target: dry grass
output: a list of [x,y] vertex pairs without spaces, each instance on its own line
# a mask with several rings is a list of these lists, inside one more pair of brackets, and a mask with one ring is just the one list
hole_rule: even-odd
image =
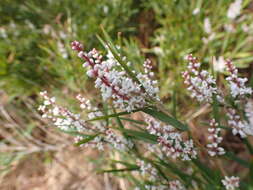
[[101,190],[111,190],[122,189],[117,182],[113,180],[111,176],[107,174],[96,175],[94,172],[94,165],[90,162],[86,162],[85,159],[87,156],[95,158],[99,155],[95,151],[91,150],[84,150],[78,147],[68,146],[54,154],[53,159],[50,163],[44,163],[43,156],[40,154],[35,154],[28,157],[15,164],[12,168],[10,172],[1,179],[0,184],[0,189],[5,190],[26,190],[30,189],[37,190]]

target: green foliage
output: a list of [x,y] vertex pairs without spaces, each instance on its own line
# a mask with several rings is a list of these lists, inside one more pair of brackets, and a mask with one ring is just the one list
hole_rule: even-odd
[[[170,180],[177,179],[189,189],[224,190],[221,181],[226,173],[218,167],[217,158],[210,158],[205,154],[190,162],[175,161],[163,155],[156,155],[151,152],[146,155],[142,143],[153,145],[157,144],[158,137],[147,132],[145,123],[142,118],[133,117],[140,112],[145,113],[171,126],[191,137],[195,135],[191,133],[192,122],[187,124],[189,114],[184,114],[189,111],[197,112],[200,107],[193,107],[197,105],[190,100],[182,87],[181,71],[185,69],[184,60],[185,54],[194,53],[204,62],[203,66],[213,72],[222,84],[224,77],[219,78],[216,71],[212,68],[212,63],[221,56],[235,60],[236,66],[241,69],[248,69],[253,60],[252,31],[244,31],[245,26],[252,25],[252,13],[250,0],[243,1],[242,18],[235,20],[228,19],[226,15],[231,1],[214,0],[210,1],[200,0],[148,0],[144,1],[126,0],[61,0],[57,1],[51,0],[40,1],[32,0],[23,1],[17,0],[1,0],[0,5],[0,55],[0,87],[8,98],[4,103],[8,109],[8,113],[14,112],[16,120],[21,129],[12,132],[15,139],[22,141],[33,136],[34,129],[43,124],[38,118],[38,113],[27,108],[27,101],[31,107],[38,104],[37,95],[39,91],[46,89],[59,97],[62,104],[76,111],[78,107],[71,98],[80,92],[90,97],[98,107],[103,107],[104,116],[85,120],[91,124],[102,121],[134,144],[133,149],[125,152],[115,150],[100,159],[110,165],[99,169],[98,173],[110,173],[128,180],[132,186],[137,186],[142,190],[147,190],[146,185],[158,185],[142,176],[136,177],[136,172],[140,171],[140,166],[136,165],[137,160],[143,160],[157,169],[160,182],[167,185]],[[74,40],[81,40],[85,45],[85,50],[104,47],[108,48],[130,77],[141,85],[134,71],[139,71],[142,64],[146,57],[151,59],[154,67],[155,77],[159,79],[160,97],[165,103],[161,105],[151,97],[146,97],[151,106],[135,110],[130,113],[117,110],[101,100],[97,91],[93,89],[78,58],[72,52],[69,43]],[[253,162],[240,157],[234,151],[228,151],[221,159],[224,166],[230,162],[236,163],[247,170],[248,174],[242,177],[241,189],[252,190]],[[225,119],[222,114],[222,106],[214,96],[210,108],[212,110],[209,114],[213,116],[219,124],[219,128],[229,130],[224,124]],[[21,157],[26,150],[1,153],[0,160],[4,172],[9,168],[10,164]],[[82,134],[75,130],[62,131],[73,136],[86,137],[75,145],[88,144],[101,134]],[[253,148],[250,141],[239,139],[247,152],[252,157]],[[5,114],[1,113],[0,117],[3,127],[8,128],[9,122]],[[210,20],[212,33],[205,32],[205,18]],[[9,138],[1,135],[1,144],[10,146]],[[129,67],[126,61],[119,56],[119,52],[134,64]],[[199,151],[203,150],[200,139],[195,138],[194,142],[199,145]],[[227,97],[231,106],[240,109],[234,105],[234,99]],[[195,8],[199,8],[199,13],[193,14]],[[253,76],[249,82],[253,85]],[[83,118],[89,113],[82,113]],[[112,155],[117,154],[117,161]],[[116,46],[121,45],[120,51]],[[253,73],[246,71],[249,76]],[[228,73],[222,71],[223,76]]]

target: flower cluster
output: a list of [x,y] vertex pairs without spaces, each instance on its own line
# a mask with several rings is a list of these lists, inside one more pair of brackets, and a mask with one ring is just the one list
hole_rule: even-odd
[[240,181],[239,177],[231,176],[232,177],[225,176],[225,179],[222,180],[222,184],[225,186],[226,190],[234,190],[234,189],[239,187],[239,183]]
[[[143,108],[147,103],[145,99],[147,95],[153,97],[157,97],[158,88],[154,86],[157,82],[151,80],[147,74],[138,74],[137,77],[140,80],[141,84],[138,83],[131,78],[127,76],[126,72],[123,69],[108,48],[107,59],[103,60],[103,56],[99,54],[97,50],[93,49],[93,50],[87,53],[83,51],[83,45],[75,40],[72,44],[72,49],[78,52],[78,56],[85,62],[83,66],[88,68],[87,75],[90,77],[95,78],[95,87],[100,89],[102,96],[104,100],[113,99],[113,102],[116,107],[126,111],[130,112],[137,108]],[[143,86],[145,90],[142,89]]]
[[[40,93],[44,100],[42,105],[38,109],[43,113],[42,117],[50,119],[54,122],[54,125],[62,130],[67,131],[73,130],[79,133],[75,138],[75,143],[85,139],[87,134],[92,134],[90,135],[98,134],[92,140],[82,146],[89,147],[95,147],[100,150],[104,150],[104,143],[112,144],[113,147],[119,150],[126,150],[133,147],[132,142],[127,140],[121,136],[117,134],[112,130],[107,127],[105,122],[101,121],[94,124],[93,125],[81,119],[79,114],[75,114],[65,108],[60,106],[55,103],[55,97],[49,97],[46,91]],[[88,119],[92,119],[96,117],[103,116],[103,113],[95,107],[91,105],[89,101],[79,94],[77,98],[80,102],[80,107],[87,110],[92,111],[88,115]]]
[[247,137],[247,133],[249,135],[251,135],[246,132],[252,127],[250,127],[248,122],[244,120],[241,119],[240,115],[237,114],[235,109],[230,108],[229,110],[228,108],[227,114],[228,118],[228,122],[229,126],[233,127],[232,128],[232,131],[233,135],[237,135],[238,134],[243,138]]
[[174,181],[170,181],[169,184],[169,190],[187,190],[185,188],[179,180],[172,180]]
[[111,144],[112,144],[115,149],[123,151],[126,151],[132,148],[133,147],[133,143],[129,140],[128,140],[123,137],[118,135],[110,129],[109,128],[106,132],[105,140]]
[[249,100],[246,105],[245,108],[245,114],[248,120],[249,125],[248,126],[245,130],[246,133],[253,136],[253,101],[251,101]]
[[172,157],[173,159],[180,158],[183,160],[190,160],[196,158],[197,153],[192,140],[183,141],[181,134],[176,131],[175,130],[172,126],[167,125],[163,125],[159,122],[151,117],[147,117],[146,119],[146,123],[148,123],[147,130],[148,130],[150,134],[156,135],[158,137],[157,141],[160,146],[162,151],[166,154],[166,156]]
[[225,152],[224,148],[220,147],[219,146],[223,139],[220,135],[219,137],[220,129],[221,128],[217,128],[218,124],[218,122],[217,124],[213,118],[210,123],[211,128],[208,128],[209,135],[208,138],[208,140],[211,142],[207,145],[208,153],[211,156],[221,155],[225,154]]
[[56,126],[62,130],[68,131],[66,130],[73,129],[79,131],[77,132],[90,131],[90,129],[82,119],[80,119],[80,115],[72,113],[72,112],[65,108],[57,105],[55,102],[55,97],[49,97],[47,92],[45,91],[40,93],[44,100],[42,105],[39,106],[38,110],[42,112],[43,113],[42,117],[45,118],[47,118],[53,121],[55,126]]
[[138,160],[137,163],[140,168],[141,175],[148,178],[149,181],[153,181],[153,182],[157,180],[158,176],[158,174],[157,169],[153,167],[150,163],[146,163],[146,162],[142,160]]
[[241,11],[242,5],[242,0],[236,0],[232,3],[231,3],[227,12],[227,16],[228,18],[233,20],[234,19],[238,16],[239,16]]
[[225,79],[229,82],[229,83],[231,94],[234,98],[239,97],[244,97],[246,95],[251,95],[252,93],[252,89],[250,87],[246,87],[245,84],[247,82],[247,78],[242,78],[238,77],[238,69],[234,66],[230,60],[227,60],[226,63],[227,71],[231,73],[231,75]]
[[207,37],[203,37],[202,40],[204,43],[204,44],[208,44],[210,42],[215,38],[216,34],[216,33],[212,31],[212,28],[211,23],[209,18],[205,18],[204,21],[204,29],[205,33],[209,36]]
[[[168,189],[166,185],[144,185],[145,189],[148,190],[167,190]],[[133,190],[141,190],[141,188],[137,187]]]
[[223,56],[219,56],[216,60],[216,57],[214,57],[213,63],[213,67],[214,71],[220,72],[224,72],[226,67],[226,62]]
[[201,64],[197,59],[195,56],[194,58],[191,54],[187,56],[187,60],[189,61],[188,68],[188,70],[182,73],[183,79],[184,77],[184,82],[188,87],[187,89],[191,92],[191,96],[195,99],[196,97],[199,102],[207,101],[205,102],[211,102],[212,100],[213,95],[217,95],[217,99],[221,100],[221,96],[220,98],[216,85],[216,82],[212,75],[211,75],[205,70],[199,71]]

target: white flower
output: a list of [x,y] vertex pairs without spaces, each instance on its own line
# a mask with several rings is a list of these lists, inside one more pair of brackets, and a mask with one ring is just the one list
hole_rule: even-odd
[[236,110],[232,109],[228,109],[227,115],[229,119],[228,120],[228,124],[232,127],[232,131],[233,135],[237,135],[238,134],[243,138],[247,137],[247,134],[251,135],[250,134],[250,127],[248,122],[241,119],[241,118],[237,113],[236,115]]
[[249,100],[246,105],[245,109],[245,113],[248,119],[248,123],[249,122],[247,126],[246,128],[245,126],[244,132],[249,135],[252,135],[253,137],[253,103],[252,99],[251,101]]
[[201,9],[197,7],[193,10],[192,14],[195,15],[199,14],[200,10]]
[[231,3],[227,12],[227,16],[228,18],[233,20],[234,19],[238,16],[239,16],[241,11],[242,5],[242,0],[236,0],[232,3]]
[[137,163],[140,168],[140,171],[141,175],[145,177],[145,175],[148,179],[148,180],[152,181],[156,181],[157,177],[158,179],[158,174],[157,169],[150,164],[151,163],[146,163],[142,160],[138,160]]
[[[141,108],[147,105],[146,98],[148,96],[154,98],[159,99],[157,94],[159,89],[156,87],[157,81],[151,80],[152,72],[146,68],[145,69],[145,62],[144,65],[145,74],[141,73],[137,75],[137,77],[141,84],[140,84],[129,77],[120,64],[114,57],[111,51],[107,49],[108,52],[105,60],[102,60],[103,58],[98,51],[94,49],[87,53],[83,52],[83,45],[75,40],[72,44],[72,49],[77,51],[79,57],[85,61],[84,67],[88,67],[87,75],[90,77],[95,78],[95,87],[100,89],[102,96],[103,100],[112,99],[115,106],[120,109],[130,112],[138,108]],[[147,74],[146,71],[150,71]]]
[[5,39],[8,37],[5,29],[4,28],[0,28],[0,37],[1,37]]
[[218,146],[222,141],[223,139],[220,135],[219,137],[220,128],[217,128],[218,124],[213,118],[210,122],[210,124],[211,128],[208,128],[208,130],[209,134],[208,139],[210,142],[211,143],[207,144],[208,154],[211,156],[221,155],[225,154],[225,152],[224,148]]
[[210,19],[209,18],[205,18],[204,21],[204,30],[207,34],[211,34],[212,33],[212,29]]
[[149,133],[158,136],[158,144],[160,145],[162,152],[163,152],[168,156],[174,159],[181,158],[181,160],[190,160],[196,158],[197,154],[197,152],[193,144],[193,140],[183,141],[183,140],[180,133],[179,133],[174,130],[176,129],[169,125],[162,125],[162,123],[158,121],[153,118],[147,116],[146,119],[146,123],[148,123],[147,129]]
[[217,95],[217,99],[222,102],[222,99],[220,95],[216,86],[216,81],[213,76],[209,74],[206,70],[199,71],[201,65],[196,58],[189,54],[188,59],[189,63],[188,66],[188,70],[182,73],[182,75],[184,79],[184,83],[188,86],[187,91],[188,89],[191,93],[191,97],[195,98],[200,102],[212,102],[213,95]]
[[106,131],[106,135],[105,140],[113,145],[113,147],[119,150],[123,151],[127,151],[127,150],[132,148],[133,147],[133,143],[130,141],[121,136],[117,135],[110,129],[109,129]]
[[174,181],[170,181],[169,184],[169,190],[186,190],[186,189],[179,180],[172,180]]
[[222,180],[222,184],[225,186],[226,190],[234,190],[234,189],[239,187],[239,183],[240,181],[239,177],[231,176],[232,177],[225,176],[225,179]]
[[216,60],[216,56],[214,59],[213,64],[214,71],[220,72],[224,72],[224,71],[226,67],[226,62],[223,56],[221,56],[217,59],[219,60]]
[[67,59],[68,58],[68,54],[67,50],[62,42],[58,41],[57,44],[58,49],[61,55],[64,59]]
[[230,60],[227,60],[226,63],[227,71],[231,73],[231,75],[225,79],[229,82],[230,90],[230,92],[233,97],[236,98],[236,97],[241,98],[245,97],[245,95],[251,95],[252,93],[252,89],[250,87],[246,87],[245,84],[246,83],[248,79],[246,78],[244,78],[238,77],[238,71],[236,67],[234,66]]

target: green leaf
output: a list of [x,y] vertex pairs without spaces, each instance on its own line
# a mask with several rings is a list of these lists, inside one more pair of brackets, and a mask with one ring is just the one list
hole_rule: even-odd
[[213,184],[216,184],[215,179],[218,176],[214,175],[215,173],[215,172],[202,163],[197,159],[195,159],[191,161],[195,164],[195,165],[201,172],[202,173],[204,178],[209,182]]
[[118,117],[122,120],[123,120],[137,124],[142,125],[148,125],[143,121],[135,120],[123,117]]
[[134,164],[130,164],[130,163],[118,160],[111,160],[111,162],[115,163],[119,163],[127,167],[138,167],[138,166]]
[[216,96],[215,95],[212,97],[213,101],[212,105],[213,109],[213,115],[216,122],[220,123],[220,119],[219,108],[219,103]]
[[253,148],[249,141],[247,141],[249,140],[245,138],[244,140],[243,138],[243,142],[247,147],[251,155],[252,154],[253,156]]
[[104,47],[109,49],[113,55],[114,57],[118,62],[124,69],[127,73],[133,80],[139,84],[141,84],[141,83],[136,76],[127,65],[127,62],[123,60],[122,59],[119,54],[118,50],[117,49],[113,44],[111,39],[107,32],[105,31],[103,27],[102,26],[102,31],[106,41],[104,41],[101,37],[97,36],[97,37]]
[[119,172],[123,172],[137,170],[140,168],[137,166],[136,167],[132,167],[119,169],[104,170],[102,170],[97,173],[112,173]]
[[170,163],[163,160],[163,159],[157,158],[160,160],[156,163],[163,166],[168,169],[173,173],[176,175],[182,180],[186,183],[190,182],[193,179],[197,181],[199,180],[193,176],[186,174],[183,172],[182,171],[182,170],[177,168],[176,165]]
[[142,111],[142,109],[137,109],[135,110],[131,111],[133,112],[121,112],[112,114],[99,117],[97,117],[86,121],[94,121],[101,120],[105,120],[109,118],[117,117],[123,115],[128,115],[132,113],[139,112],[137,111]]
[[226,152],[225,156],[229,159],[234,161],[247,168],[251,167],[250,166],[250,163],[245,160],[242,159],[236,156],[234,153],[230,152]]
[[177,94],[176,87],[173,91],[172,101],[173,105],[172,114],[176,119],[177,115]]
[[77,143],[74,144],[77,146],[79,146],[88,142],[92,140],[100,134],[95,134],[97,135],[91,135],[88,137],[82,140]]
[[142,111],[148,114],[161,121],[166,123],[167,124],[171,125],[176,128],[180,130],[184,131],[188,130],[188,126],[182,123],[176,119],[160,111],[156,110],[156,108],[146,108],[142,109]]
[[157,143],[157,136],[150,134],[146,132],[137,131],[128,129],[119,129],[118,127],[118,131],[119,130],[130,136],[135,138],[136,139],[142,140],[150,143],[155,144]]

